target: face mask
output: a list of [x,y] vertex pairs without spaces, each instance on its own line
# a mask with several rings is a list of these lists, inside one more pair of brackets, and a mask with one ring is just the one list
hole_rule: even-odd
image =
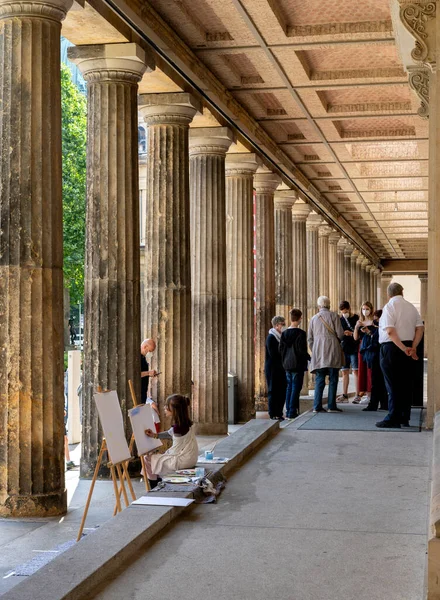
[[151,359],[153,356],[153,352],[150,351],[146,353],[146,358],[147,360],[151,360]]
[[282,326],[281,330],[283,333],[286,329],[286,326]]
[[344,317],[348,317],[349,316],[349,312],[342,312],[342,314]]
[[370,310],[368,309],[363,309],[362,312],[363,315],[366,316],[370,315]]

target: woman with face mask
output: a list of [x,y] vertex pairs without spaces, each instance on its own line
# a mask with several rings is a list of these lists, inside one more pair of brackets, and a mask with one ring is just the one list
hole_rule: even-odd
[[369,329],[373,324],[373,307],[371,303],[367,301],[362,304],[359,319],[355,326],[355,328],[353,336],[355,340],[360,340],[358,360],[358,385],[357,394],[353,402],[355,404],[369,405],[369,397],[368,395],[371,391],[371,370],[365,362],[360,351],[361,349],[363,337],[369,333]]

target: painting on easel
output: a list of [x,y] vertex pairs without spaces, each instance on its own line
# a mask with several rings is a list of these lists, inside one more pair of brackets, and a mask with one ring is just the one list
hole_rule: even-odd
[[118,396],[116,391],[108,391],[110,392],[95,393],[94,397],[107,446],[110,457],[113,464],[117,464],[131,459],[131,454],[127,442],[124,429],[123,419]]

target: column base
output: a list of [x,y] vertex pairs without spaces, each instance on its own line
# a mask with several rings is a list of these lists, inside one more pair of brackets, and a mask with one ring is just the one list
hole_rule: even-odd
[[9,496],[4,504],[0,505],[0,517],[17,517],[21,518],[30,517],[48,517],[62,515],[66,514],[67,510],[67,490],[46,494],[39,494],[30,496],[18,495]]
[[228,431],[228,423],[195,423],[195,431],[196,435],[227,435]]
[[260,396],[259,398],[256,398],[255,403],[255,410],[258,412],[267,412],[268,410],[268,401],[267,397]]

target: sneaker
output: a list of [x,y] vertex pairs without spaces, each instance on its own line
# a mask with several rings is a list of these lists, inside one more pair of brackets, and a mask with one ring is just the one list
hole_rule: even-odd
[[358,395],[356,395],[352,402],[354,404],[359,404],[361,402],[362,398]]
[[359,403],[361,405],[368,405],[370,400],[368,396],[364,396],[364,398],[363,396]]
[[342,409],[338,408],[334,408],[332,409],[328,409],[327,412],[330,413],[342,413],[343,411]]
[[338,396],[336,400],[339,403],[347,403],[349,402],[348,395],[344,394],[342,394]]
[[274,420],[279,420],[277,421],[282,422],[286,419],[282,416],[278,417]]
[[376,427],[380,428],[384,428],[395,429],[401,428],[401,424],[399,423],[394,423],[390,421],[388,421],[382,420],[384,421],[376,422]]
[[314,408],[313,413],[326,412],[324,413],[329,412],[326,409],[322,408],[317,408],[319,409],[315,409]]
[[75,463],[72,461],[70,461],[66,463],[66,469],[69,470],[75,468],[76,468],[77,464],[76,466]]

